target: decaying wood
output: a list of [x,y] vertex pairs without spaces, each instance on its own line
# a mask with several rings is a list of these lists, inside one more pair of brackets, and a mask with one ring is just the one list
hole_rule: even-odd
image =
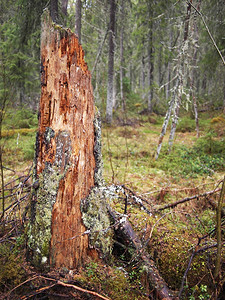
[[[178,299],[174,291],[170,290],[164,280],[161,276],[154,262],[150,257],[143,247],[141,242],[139,238],[135,232],[134,232],[130,223],[125,215],[119,216],[113,211],[108,207],[109,212],[114,221],[117,222],[117,225],[115,229],[116,234],[121,236],[125,244],[131,246],[135,251],[138,257],[139,261],[142,261],[143,265],[143,269],[145,270],[147,276],[147,280],[150,285],[150,289],[154,290],[155,299],[160,299],[167,300]],[[120,218],[119,223],[118,218]]]
[[184,203],[197,198],[204,197],[211,195],[220,191],[221,189],[222,188],[217,188],[217,189],[210,191],[200,194],[189,197],[184,198],[180,200],[166,205],[160,208],[156,209],[156,211],[160,211],[164,210],[168,208],[173,208],[180,204]]
[[[84,60],[84,53],[75,34],[53,23],[47,10],[43,12],[42,21],[41,48],[41,96],[39,110],[39,126],[36,143],[35,179],[38,183],[34,189],[31,206],[31,221],[28,233],[30,254],[31,259],[36,266],[44,265],[49,263],[53,266],[72,268],[79,266],[84,262],[88,254],[88,236],[83,234],[86,229],[82,221],[80,206],[81,200],[86,198],[94,184],[95,166],[94,145],[95,141],[94,126],[95,109],[92,90],[90,73]],[[78,235],[76,239],[71,239],[74,235]]]

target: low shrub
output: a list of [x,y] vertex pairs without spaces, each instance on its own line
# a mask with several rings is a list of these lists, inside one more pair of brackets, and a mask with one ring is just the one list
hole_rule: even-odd
[[185,117],[183,118],[178,122],[177,129],[178,132],[191,132],[195,131],[196,127],[195,120]]

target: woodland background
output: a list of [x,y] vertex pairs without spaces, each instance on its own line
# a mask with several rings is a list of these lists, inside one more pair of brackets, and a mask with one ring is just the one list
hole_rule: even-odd
[[[225,149],[224,145],[225,73],[224,57],[225,45],[224,26],[225,4],[223,0],[213,1],[138,1],[134,0],[58,1],[0,0],[0,119],[1,219],[0,258],[1,269],[0,274],[0,293],[5,294],[33,274],[25,261],[24,251],[25,239],[24,228],[28,220],[27,207],[31,185],[25,183],[30,177],[31,163],[34,156],[35,134],[37,127],[37,112],[40,95],[40,22],[43,9],[49,7],[54,21],[62,26],[71,28],[79,37],[92,78],[95,102],[103,120],[102,141],[103,146],[104,176],[107,183],[126,184],[128,193],[140,196],[151,215],[130,200],[127,207],[130,220],[156,262],[163,276],[171,288],[182,291],[183,299],[222,299],[224,280],[224,220],[220,228],[222,244],[220,270],[214,275],[217,256],[216,211],[220,197],[220,190],[225,168]],[[115,253],[119,261],[106,268],[96,262],[90,262],[74,280],[77,284],[105,294],[114,299],[149,299],[141,278],[141,273],[133,259],[133,254],[125,252]],[[124,200],[113,203],[117,211],[124,212]],[[165,208],[168,204],[187,198],[184,204]],[[40,284],[44,285],[40,278],[33,284],[32,291],[37,291]],[[165,135],[165,143],[157,150]]]

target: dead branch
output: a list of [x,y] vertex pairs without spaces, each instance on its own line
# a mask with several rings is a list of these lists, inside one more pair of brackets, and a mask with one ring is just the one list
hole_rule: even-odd
[[20,203],[24,200],[29,196],[29,193],[26,194],[26,195],[22,197],[18,200],[18,199],[9,205],[5,210],[5,212],[9,210],[11,208],[12,208],[10,212]]
[[14,290],[15,291],[18,288],[26,284],[27,283],[36,279],[43,279],[49,281],[53,281],[53,284],[52,284],[48,286],[42,287],[36,290],[31,294],[23,296],[19,299],[26,300],[38,294],[42,293],[42,292],[51,288],[57,285],[60,285],[64,287],[71,288],[72,288],[81,292],[90,294],[95,296],[101,299],[106,300],[110,300],[110,299],[97,293],[98,292],[91,291],[72,284],[68,284],[56,279],[55,279],[40,275],[34,275],[32,278],[28,279],[15,287],[11,290],[9,291],[7,295],[7,299],[10,299],[10,296]]
[[178,299],[175,294],[175,292],[170,290],[164,280],[161,276],[158,270],[155,265],[155,263],[145,251],[141,242],[139,238],[135,232],[134,232],[132,227],[130,223],[125,215],[119,215],[116,212],[112,211],[110,207],[107,208],[114,222],[119,222],[118,226],[116,226],[115,230],[123,239],[124,243],[134,248],[137,254],[141,260],[144,266],[147,276],[150,287],[153,289],[157,296],[157,299],[162,299],[167,300]]
[[[183,276],[181,287],[179,293],[179,297],[181,297],[183,290],[185,281],[188,273],[191,267],[192,262],[195,256],[200,253],[205,252],[207,250],[217,247],[217,243],[212,245],[210,245],[200,248],[198,248],[200,244],[201,239],[199,238],[198,242],[194,249],[190,258],[189,261],[187,268],[185,271],[184,275]],[[224,243],[221,244],[224,245],[225,245],[225,241]]]
[[34,275],[33,277],[26,280],[15,287],[7,293],[7,299],[11,299],[10,298],[11,293],[17,289],[18,288],[22,286],[28,282],[32,281],[38,278],[40,276],[38,275]]
[[121,185],[122,188],[127,191],[132,195],[131,198],[134,202],[140,206],[141,206],[142,210],[143,208],[147,214],[151,216],[152,214],[150,210],[149,212],[149,209],[141,202],[144,202],[150,205],[150,204],[147,200],[142,197],[138,196],[134,191],[124,185]]
[[55,283],[49,286],[47,286],[40,288],[37,290],[33,292],[29,295],[25,296],[23,296],[19,299],[23,300],[26,300],[39,294],[47,290],[52,288],[53,287],[57,285],[57,283]]
[[61,281],[57,281],[57,284],[62,286],[65,287],[71,288],[75,289],[84,293],[87,293],[95,296],[101,299],[106,300],[110,300],[110,298],[107,298],[101,295],[96,292],[84,289],[79,287],[75,285],[69,284],[67,284]]
[[218,202],[217,211],[216,221],[217,233],[217,254],[216,258],[214,276],[217,281],[220,272],[221,266],[221,256],[222,246],[222,242],[221,221],[221,216],[222,206],[225,194],[225,175],[224,177],[223,184]]
[[156,209],[156,211],[160,211],[164,210],[168,208],[173,208],[180,204],[187,202],[194,199],[202,197],[206,197],[207,196],[218,192],[221,191],[221,188],[216,188],[218,189],[215,189],[211,191],[196,195],[195,195],[191,197],[187,197],[180,200],[166,205],[160,208]]

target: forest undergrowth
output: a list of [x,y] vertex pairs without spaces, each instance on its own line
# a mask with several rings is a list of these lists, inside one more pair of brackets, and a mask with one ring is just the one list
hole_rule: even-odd
[[[126,214],[134,229],[138,234],[144,246],[154,260],[161,274],[171,289],[177,291],[181,299],[224,299],[222,295],[225,278],[225,246],[224,242],[225,226],[225,208],[223,203],[222,212],[222,225],[221,229],[223,244],[221,256],[221,266],[218,277],[213,276],[217,257],[216,213],[221,191],[225,167],[225,117],[220,111],[215,113],[205,113],[200,116],[200,139],[196,137],[194,120],[185,114],[180,120],[177,130],[173,150],[168,154],[167,134],[159,159],[155,160],[155,153],[161,129],[163,118],[157,115],[145,116],[135,114],[129,117],[127,125],[118,117],[114,125],[110,127],[103,124],[102,133],[102,152],[104,165],[103,176],[107,184],[123,186],[126,193],[112,203],[112,207],[121,214]],[[32,172],[32,161],[34,156],[35,134],[37,126],[37,117],[29,111],[10,111],[6,117],[2,133],[4,176],[4,198],[1,187],[1,214],[3,210],[2,204],[4,200],[4,214],[1,219],[0,246],[0,295],[5,299],[40,299],[46,295],[47,299],[69,299],[98,299],[102,295],[103,299],[151,299],[150,292],[146,286],[144,272],[139,263],[135,253],[128,247],[114,246],[113,256],[106,262],[95,260],[89,262],[78,272],[65,269],[57,273],[53,269],[47,274],[37,273],[26,261],[26,226],[29,217],[28,212]],[[74,288],[79,286],[83,291]]]

